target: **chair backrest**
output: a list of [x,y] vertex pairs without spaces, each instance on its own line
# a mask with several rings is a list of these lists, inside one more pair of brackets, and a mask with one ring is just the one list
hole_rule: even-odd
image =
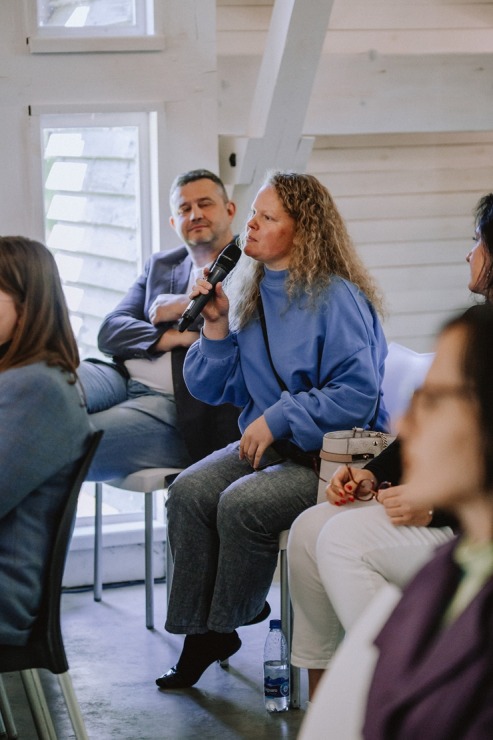
[[385,405],[389,413],[391,421],[391,432],[396,434],[396,423],[398,419],[406,410],[414,390],[422,384],[434,356],[434,353],[419,353],[397,343],[391,342],[388,348],[388,353],[385,364],[385,372],[382,386]]
[[98,431],[92,435],[88,447],[75,472],[66,500],[61,508],[55,534],[39,612],[26,646],[0,645],[0,672],[23,670],[33,668],[45,668],[56,674],[67,672],[68,668],[61,631],[60,618],[60,605],[63,574],[76,511],[79,493],[103,433]]

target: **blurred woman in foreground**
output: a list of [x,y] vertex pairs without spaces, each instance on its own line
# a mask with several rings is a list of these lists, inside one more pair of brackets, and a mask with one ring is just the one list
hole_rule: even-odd
[[[397,588],[389,584],[381,589],[343,644],[322,681],[299,738],[305,740],[315,738],[322,723],[339,738],[374,740],[405,740],[418,737],[446,740],[453,738],[481,740],[492,737],[493,722],[493,307],[488,304],[472,307],[445,327],[438,340],[436,355],[422,388],[416,392],[400,427],[403,450],[405,493],[411,501],[449,511],[458,519],[462,534],[439,548],[434,558],[421,569],[404,591],[389,619],[389,610],[395,605]],[[346,699],[341,711],[341,691]]]
[[410,496],[426,505],[450,510],[459,520],[464,534],[459,539],[445,545],[409,586],[391,617],[376,640],[379,656],[369,694],[363,737],[371,739],[422,737],[431,731],[434,739],[492,737],[493,728],[493,315],[491,304],[472,308],[445,328],[438,342],[437,353],[423,387],[415,395],[411,407],[402,424],[405,478]]

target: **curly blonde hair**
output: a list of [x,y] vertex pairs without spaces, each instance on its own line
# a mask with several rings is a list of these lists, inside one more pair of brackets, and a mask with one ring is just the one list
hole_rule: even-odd
[[[312,306],[316,305],[317,298],[328,285],[333,276],[339,276],[355,284],[366,296],[379,312],[383,314],[383,302],[380,291],[356,251],[343,220],[327,188],[313,175],[290,172],[275,171],[267,175],[262,187],[273,187],[284,209],[295,220],[295,232],[290,258],[286,288],[289,301],[303,295],[310,297]],[[264,271],[263,264],[243,254],[238,265],[227,281],[226,288],[230,301],[230,324],[232,329],[241,329],[255,315],[260,284]],[[246,227],[240,239],[244,242],[246,235]]]

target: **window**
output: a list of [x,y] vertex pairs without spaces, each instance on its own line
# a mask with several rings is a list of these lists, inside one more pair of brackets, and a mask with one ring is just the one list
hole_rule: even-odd
[[[156,112],[137,113],[39,114],[41,152],[45,243],[53,251],[60,273],[81,358],[101,356],[97,348],[97,335],[102,319],[118,302],[141,271],[143,261],[152,253],[152,243],[158,244],[157,219],[153,219],[151,203],[157,202],[157,188],[151,163],[156,160],[155,148]],[[106,523],[115,522],[120,524],[143,521],[144,497],[104,486],[104,514]],[[81,492],[77,525],[92,523],[94,516],[94,483],[85,483]]]
[[128,51],[160,51],[164,49],[164,36],[155,32],[156,25],[161,26],[161,22],[156,22],[156,17],[160,17],[162,9],[159,5],[156,12],[153,0],[35,0],[24,0],[26,11],[28,44],[30,53],[78,53]]
[[98,356],[97,333],[102,319],[124,295],[142,267],[142,261],[151,253],[152,217],[150,205],[150,132],[153,114],[106,114],[59,116],[41,115],[45,242],[55,255],[62,279],[81,356]]

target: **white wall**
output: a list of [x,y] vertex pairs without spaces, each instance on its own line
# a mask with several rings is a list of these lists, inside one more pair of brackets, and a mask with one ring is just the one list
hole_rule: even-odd
[[385,293],[388,312],[385,327],[388,339],[400,342],[418,351],[429,351],[433,346],[434,337],[441,324],[454,312],[469,305],[472,299],[467,287],[470,272],[464,258],[472,245],[474,208],[481,195],[493,189],[493,133],[467,133],[459,134],[430,134],[399,136],[322,137],[318,139],[308,169],[323,181],[336,200],[361,255]]
[[31,140],[35,126],[29,116],[29,106],[51,112],[108,107],[140,110],[153,104],[160,109],[157,170],[159,177],[162,209],[162,242],[176,244],[177,238],[168,226],[167,198],[170,184],[176,174],[192,167],[203,166],[217,169],[217,127],[215,23],[215,2],[211,0],[158,0],[156,33],[164,35],[164,50],[156,51],[65,53],[32,54],[26,41],[30,31],[24,9],[35,0],[3,0],[0,4],[0,139],[0,233],[21,233],[42,239],[40,208],[40,180]]
[[[419,351],[431,350],[435,333],[445,318],[472,302],[467,287],[469,271],[464,259],[472,244],[474,206],[481,195],[493,189],[493,106],[491,101],[493,70],[493,3],[470,0],[376,0],[370,4],[365,0],[335,0],[304,124],[303,135],[316,140],[307,167],[327,185],[346,220],[359,252],[384,290],[388,311],[385,328],[389,340],[399,341]],[[272,1],[218,0],[218,73],[220,88],[219,126],[221,134],[233,143],[246,136],[250,107],[271,16]]]
[[[471,210],[481,194],[493,188],[491,79],[493,71],[493,3],[451,0],[419,0],[411,5],[398,0],[374,2],[371,15],[361,0],[336,0],[307,112],[303,133],[316,139],[307,169],[320,176],[335,196],[361,254],[382,285],[388,300],[387,336],[419,349],[429,349],[438,324],[452,311],[467,304],[467,268],[463,261],[472,231]],[[211,0],[169,0],[157,3],[157,32],[164,34],[164,50],[127,53],[31,54],[25,40],[29,34],[22,0],[4,0],[0,5],[0,137],[0,233],[25,233],[41,238],[39,174],[32,145],[33,123],[28,107],[56,110],[88,105],[160,105],[158,170],[161,196],[161,238],[154,248],[176,244],[176,238],[167,225],[167,192],[173,176],[189,167],[202,166],[218,169],[218,136],[245,136],[259,67],[272,10],[271,0],[218,0],[217,4]]]

